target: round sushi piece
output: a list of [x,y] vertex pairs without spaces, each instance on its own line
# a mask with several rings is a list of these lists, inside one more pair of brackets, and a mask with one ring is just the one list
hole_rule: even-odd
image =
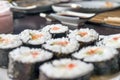
[[58,38],[56,39],[52,39],[46,42],[43,46],[43,48],[54,53],[55,58],[60,58],[69,57],[70,54],[78,50],[80,45],[79,44],[76,40],[65,38]]
[[20,39],[18,35],[8,34],[0,34],[0,67],[5,68],[9,67],[8,66],[8,62],[9,62],[8,56],[9,52],[15,48],[16,48],[22,45],[22,41]]
[[69,35],[67,36],[70,38],[76,39],[78,41],[80,41],[78,42],[82,45],[80,46],[86,46],[90,44],[93,44],[97,39],[98,41],[99,35],[94,29],[84,28],[80,28],[82,29],[78,29],[71,31]]
[[116,35],[111,35],[104,37],[101,41],[97,42],[97,45],[100,46],[106,46],[115,48],[119,49],[120,47],[120,34],[114,34]]
[[52,36],[51,35],[49,32],[41,32],[37,30],[33,30],[27,29],[25,30],[20,33],[20,37],[23,42],[25,45],[25,46],[34,47],[41,47],[42,44],[46,42],[45,41],[49,40],[49,38],[50,40]]
[[115,35],[111,35],[107,36],[100,41],[98,42],[97,43],[98,46],[105,46],[112,47],[118,49],[119,53],[119,66],[120,64],[120,34],[113,34]]
[[118,61],[118,57],[117,59],[118,55],[118,51],[114,48],[99,46],[100,47],[96,46],[88,46],[90,47],[83,48],[79,51],[75,53],[72,55],[74,58],[82,60],[86,62],[93,63],[95,67],[94,72],[96,73],[94,74],[100,75],[107,74],[111,74],[117,72],[118,72],[119,68]]
[[54,38],[57,38],[66,37],[67,34],[69,30],[68,27],[61,24],[51,24],[53,25],[48,25],[42,29],[42,31],[49,32],[51,34],[52,34],[53,39]]
[[53,54],[49,52],[39,48],[33,48],[25,47],[21,47],[19,48],[18,48],[14,50],[9,53],[9,58],[10,60],[8,70],[8,75],[11,79],[16,80],[35,80],[33,79],[38,78],[39,74],[39,66],[44,62],[51,59],[53,56]]
[[57,60],[55,60],[51,62],[44,63],[39,69],[40,69],[40,73],[41,73],[39,76],[39,80],[90,80],[91,75],[94,68],[94,66],[92,64],[83,62],[79,60],[75,60],[64,58],[63,59]]

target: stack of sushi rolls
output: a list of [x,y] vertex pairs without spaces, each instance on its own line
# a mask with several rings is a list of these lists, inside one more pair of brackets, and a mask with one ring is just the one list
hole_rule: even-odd
[[20,39],[18,35],[8,34],[0,34],[0,67],[5,68],[9,67],[8,66],[9,58],[8,60],[8,55],[10,51],[17,47],[21,46],[22,45],[22,41]]
[[95,69],[94,68],[94,73],[98,75],[105,75],[115,73],[119,71],[118,59],[117,56],[118,58],[118,53],[117,49],[109,47],[99,46],[90,46],[83,48],[79,51],[71,55],[75,58],[81,60],[85,62],[92,63],[94,65]]
[[94,66],[90,63],[86,63],[79,60],[75,60],[67,58],[62,58],[64,59],[54,60],[50,62],[45,63],[41,66],[40,66],[39,70],[40,68],[40,72],[41,74],[39,76],[39,80],[90,80],[91,75],[94,68]]
[[119,60],[119,67],[120,65],[120,34],[113,34],[115,35],[110,35],[103,38],[101,41],[97,42],[97,45],[100,46],[106,46],[116,48],[119,52],[119,56],[118,54],[119,58],[118,56]]
[[9,58],[10,60],[8,70],[8,74],[11,79],[16,80],[35,80],[35,78],[37,78],[39,74],[39,66],[46,61],[51,59],[53,56],[53,54],[49,52],[39,48],[33,48],[25,47],[22,47],[15,49],[9,53]]
[[23,41],[25,47],[26,46],[38,48],[42,46],[41,45],[45,43],[45,41],[49,40],[49,38],[50,40],[52,36],[51,35],[49,32],[44,32],[37,30],[33,30],[27,29],[23,31],[19,34],[22,41]]
[[75,39],[81,44],[81,47],[84,46],[92,45],[93,44],[98,40],[99,36],[99,35],[94,29],[84,28],[79,28],[81,29],[77,29],[69,32],[71,33],[67,36],[70,38]]
[[68,26],[65,26],[61,24],[51,24],[53,25],[48,25],[43,28],[42,31],[49,32],[51,35],[52,33],[52,38],[57,38],[66,37],[68,32],[69,32]]
[[19,34],[18,35],[10,34],[0,34],[0,67],[8,68],[8,76],[13,80],[34,80],[39,77],[39,80],[90,80],[91,74],[93,73],[98,75],[102,75],[111,74],[119,71],[120,65],[120,34],[111,35],[100,38],[98,33],[93,29],[86,28],[82,28],[73,30],[70,30],[68,27],[61,24],[51,24],[53,25],[48,25],[43,28],[39,30],[35,30],[27,29],[23,31]]
[[81,44],[77,43],[79,42],[73,39],[66,38],[62,37],[64,38],[60,38],[52,39],[48,41],[44,44],[43,45],[42,47],[47,50],[54,53],[54,58],[60,58],[69,57],[71,54],[72,53],[78,50],[80,45]]

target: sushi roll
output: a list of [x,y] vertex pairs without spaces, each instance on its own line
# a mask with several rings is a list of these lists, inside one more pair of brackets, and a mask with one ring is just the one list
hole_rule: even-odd
[[48,25],[43,28],[42,31],[49,32],[51,35],[52,33],[52,38],[57,38],[66,37],[67,34],[69,30],[67,26],[63,26],[62,24],[51,24],[53,25]]
[[54,57],[56,58],[60,58],[69,57],[71,53],[72,53],[78,50],[80,45],[78,43],[76,40],[65,38],[58,38],[56,39],[52,39],[46,42],[42,47],[47,50],[54,53]]
[[94,43],[97,39],[98,41],[99,35],[94,29],[84,28],[80,28],[82,29],[78,29],[71,31],[69,35],[67,36],[70,38],[76,39],[81,45],[82,46],[87,46]]
[[77,59],[84,60],[82,61],[94,64],[95,70],[94,68],[94,73],[98,75],[103,75],[110,74],[118,72],[119,68],[118,63],[118,57],[117,59],[118,55],[118,51],[114,48],[99,46],[100,47],[96,46],[88,46],[90,47],[83,48],[79,51],[73,54],[72,56]]
[[100,46],[106,46],[116,48],[119,52],[118,57],[119,55],[118,59],[119,57],[119,67],[120,65],[120,34],[113,34],[115,35],[110,35],[103,38],[101,41],[97,42],[97,45]]
[[110,35],[106,36],[100,41],[97,42],[97,45],[100,46],[106,46],[115,48],[119,49],[120,47],[120,34],[113,34],[115,35]]
[[65,57],[65,59],[55,60],[51,62],[44,63],[39,69],[40,69],[40,73],[41,73],[39,76],[39,80],[90,80],[91,75],[94,68],[94,66],[92,64],[83,62],[79,60],[66,59]]
[[40,48],[43,43],[45,43],[45,41],[49,40],[50,38],[51,40],[51,36],[52,37],[50,33],[46,32],[41,32],[37,30],[33,30],[27,29],[25,30],[20,33],[20,37],[24,44],[24,46],[27,46],[36,48]]
[[5,68],[9,67],[8,66],[8,62],[9,62],[8,56],[9,52],[15,48],[16,48],[22,45],[22,41],[20,39],[18,35],[8,34],[0,34],[0,67]]
[[13,80],[36,80],[34,79],[38,78],[39,72],[39,66],[44,62],[51,59],[53,55],[53,54],[49,52],[39,48],[40,49],[36,48],[22,47],[21,47],[19,48],[18,48],[14,50],[9,53],[9,58],[10,60],[8,70],[8,76]]

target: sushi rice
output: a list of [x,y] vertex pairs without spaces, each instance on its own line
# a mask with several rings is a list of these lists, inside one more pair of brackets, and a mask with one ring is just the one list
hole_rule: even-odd
[[22,45],[22,41],[20,40],[19,35],[7,34],[0,34],[0,67],[4,68],[8,68],[9,59],[8,56],[9,52],[14,49]]
[[118,58],[118,53],[117,49],[109,47],[101,46],[90,46],[86,47],[77,52],[73,54],[72,53],[73,58],[80,59],[78,60],[83,60],[84,62],[88,62],[94,64],[95,69],[94,70],[94,74],[99,75],[103,75],[115,73],[119,71]]
[[28,44],[35,45],[39,45],[45,43],[45,41],[49,40],[50,38],[51,40],[51,34],[50,34],[47,32],[43,32],[36,30],[31,30],[27,29],[25,30],[20,33],[20,37],[23,42],[23,43]]
[[42,31],[53,33],[63,33],[67,31],[68,31],[68,27],[61,24],[51,24],[53,25],[48,25],[43,28]]
[[115,56],[118,55],[118,51],[116,49],[108,47],[98,46],[100,47],[94,46],[88,46],[90,47],[86,47],[80,50],[80,51],[73,54],[71,55],[74,57],[78,59],[83,59],[84,61],[91,62],[97,62],[109,60]]
[[[92,72],[94,68],[94,66],[92,64],[83,62],[78,60],[74,60],[67,58],[69,59],[65,58],[62,58],[64,59],[57,60],[51,61],[53,62],[48,62],[44,64],[39,68],[42,73],[43,71],[43,75],[44,73],[48,78],[52,78],[52,80],[61,79],[62,80],[66,79],[70,79],[71,80],[71,79],[75,80],[75,79],[83,76]],[[41,80],[43,79],[38,79]],[[81,80],[83,80],[82,78]]]
[[0,34],[0,49],[10,49],[15,48],[21,45],[22,45],[22,41],[20,39],[19,35],[7,34]]
[[59,53],[64,54],[69,54],[79,49],[79,45],[80,46],[76,40],[67,38],[58,38],[56,39],[52,39],[46,42],[47,43],[43,45],[44,48],[51,51],[57,53],[55,54]]
[[98,39],[99,35],[94,29],[84,28],[80,28],[82,29],[77,29],[69,32],[71,33],[67,36],[70,38],[78,40],[80,42],[86,42],[86,43],[94,41]]
[[49,52],[42,49],[32,48],[32,49],[28,47],[21,47],[19,48],[18,48],[10,52],[9,57],[13,59],[15,61],[21,62],[24,63],[30,63],[41,62],[46,60],[52,58],[52,56],[53,54]]
[[100,46],[106,46],[116,48],[120,48],[120,34],[114,34],[116,35],[111,35],[104,37],[101,41],[97,42],[97,45]]

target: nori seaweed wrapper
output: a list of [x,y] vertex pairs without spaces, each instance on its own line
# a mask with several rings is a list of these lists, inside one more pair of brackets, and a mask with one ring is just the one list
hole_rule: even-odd
[[120,71],[120,48],[116,49],[119,51],[118,58],[119,69]]
[[0,49],[0,67],[4,68],[8,68],[9,59],[8,56],[10,51],[14,49]]
[[54,53],[54,57],[55,59],[64,58],[70,58],[70,55],[72,54],[66,54],[58,53]]
[[98,75],[102,75],[111,74],[115,73],[119,71],[118,58],[118,56],[115,56],[115,57],[109,60],[100,62],[90,62],[93,63],[94,67],[94,74]]
[[42,44],[37,45],[33,45],[28,43],[23,43],[23,46],[33,48],[41,48]]
[[8,74],[9,78],[11,78],[13,80],[36,80],[34,79],[38,78],[39,74],[39,69],[38,69],[41,64],[42,63],[36,62],[38,63],[24,63],[12,60],[11,58],[10,61],[8,70]]
[[15,80],[33,80],[38,79],[40,72],[39,74],[39,69],[40,65],[42,65],[44,63],[52,60],[52,58],[41,62],[28,63],[24,63],[17,61],[15,61],[11,58],[9,58],[9,61],[8,72],[7,72],[10,79]]
[[83,48],[81,47],[91,46],[95,44],[97,40],[93,40],[95,41],[85,42],[83,42],[79,41],[79,42],[81,46],[79,47]]
[[67,30],[66,32],[62,33],[49,33],[52,34],[52,38],[59,38],[66,37],[68,32]]

